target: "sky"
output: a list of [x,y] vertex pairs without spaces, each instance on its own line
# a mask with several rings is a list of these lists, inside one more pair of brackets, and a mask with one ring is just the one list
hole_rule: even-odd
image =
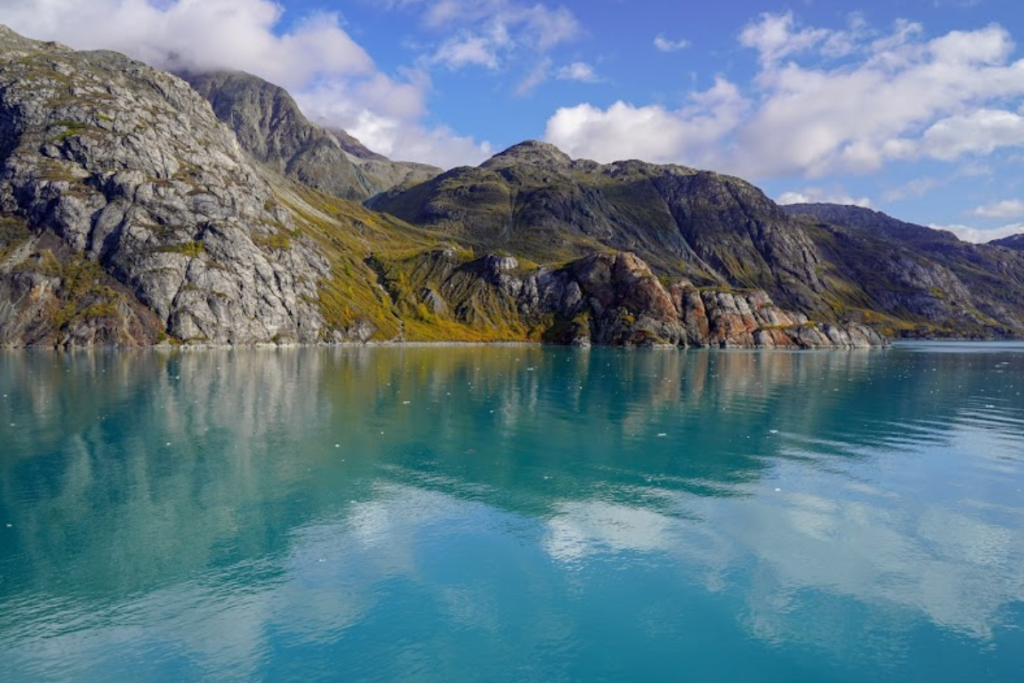
[[751,180],[778,202],[821,201],[860,204],[915,223],[952,230],[966,240],[983,241],[1024,231],[1024,47],[1024,15],[1017,0],[721,0],[715,3],[677,0],[0,0],[0,21],[29,37],[59,41],[79,49],[115,49],[162,68],[242,69],[288,88],[310,119],[344,128],[375,150],[396,159],[423,161],[441,166],[473,165],[525,138],[552,142],[571,155],[606,162],[630,158],[714,170]]

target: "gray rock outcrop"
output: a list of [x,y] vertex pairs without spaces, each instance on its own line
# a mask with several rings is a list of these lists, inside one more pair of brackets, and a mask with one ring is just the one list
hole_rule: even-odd
[[[870,328],[855,323],[825,324],[810,322],[805,315],[780,309],[764,291],[736,292],[695,288],[689,281],[679,280],[666,286],[639,257],[630,253],[594,254],[558,268],[542,267],[523,271],[516,260],[491,254],[469,262],[461,262],[453,250],[436,250],[393,269],[378,263],[383,283],[398,305],[413,310],[423,306],[436,313],[451,313],[456,322],[484,326],[499,326],[513,320],[533,328],[543,328],[543,338],[550,342],[567,345],[664,346],[733,348],[866,348],[886,345],[886,340]],[[410,279],[419,285],[419,295],[408,300]]]
[[[317,341],[323,324],[316,302],[318,280],[329,271],[329,264],[309,245],[295,237],[292,216],[276,204],[269,184],[243,153],[234,134],[215,117],[208,103],[182,80],[112,52],[75,52],[57,44],[29,41],[0,26],[0,213],[23,218],[34,230],[51,232],[76,255],[94,263],[154,313],[163,333],[181,340],[201,340],[216,343],[251,343],[275,340]],[[36,251],[24,254],[9,254],[4,266],[7,272],[31,270]]]

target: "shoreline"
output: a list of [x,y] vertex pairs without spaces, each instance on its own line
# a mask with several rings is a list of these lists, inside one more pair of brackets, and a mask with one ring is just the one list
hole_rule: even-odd
[[146,351],[177,352],[275,350],[333,349],[479,348],[541,348],[572,349],[582,351],[594,349],[618,349],[634,351],[674,351],[745,352],[771,351],[786,352],[845,351],[865,351],[882,350],[917,344],[1024,344],[1024,338],[1006,339],[936,338],[913,338],[909,339],[887,339],[885,345],[859,346],[773,347],[769,346],[678,346],[666,344],[645,346],[629,346],[595,345],[577,346],[528,341],[393,341],[288,343],[282,344],[267,342],[248,344],[220,344],[206,343],[170,344],[165,342],[151,345],[129,346],[99,345],[64,348],[51,346],[0,346],[1,352],[36,351],[51,351],[65,353],[74,353],[86,351],[112,351],[125,352]]
[[248,344],[216,344],[206,343],[173,345],[165,343],[135,346],[116,346],[110,345],[80,346],[67,348],[48,346],[1,346],[0,351],[50,351],[68,353],[99,350],[125,352],[142,351],[181,352],[253,350],[267,351],[317,349],[363,349],[448,348],[546,348],[585,351],[597,349],[617,349],[633,351],[716,351],[734,352],[769,351],[792,352],[835,351],[868,351],[892,348],[892,340],[884,345],[860,346],[777,347],[769,346],[679,346],[667,344],[643,346],[601,345],[588,345],[582,346],[523,341],[479,342],[453,341],[371,341],[365,342],[309,343],[276,344],[271,342]]

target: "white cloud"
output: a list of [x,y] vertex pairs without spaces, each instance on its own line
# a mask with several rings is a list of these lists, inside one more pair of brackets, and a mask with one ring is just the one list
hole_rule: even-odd
[[750,24],[740,33],[740,44],[746,47],[756,49],[760,54],[761,61],[765,64],[772,64],[785,57],[803,52],[825,41],[833,33],[825,29],[802,29],[794,32],[795,21],[791,11],[784,14],[763,13],[757,21]]
[[977,207],[972,211],[972,215],[985,218],[1008,219],[1018,218],[1024,215],[1024,202],[1015,199],[999,201]]
[[496,32],[489,36],[475,35],[468,35],[452,38],[444,42],[438,49],[431,59],[431,63],[440,64],[454,70],[471,65],[480,66],[494,70],[498,68],[499,62],[498,51],[509,44],[507,35]]
[[969,161],[958,168],[955,175],[959,177],[974,177],[991,176],[994,172],[993,168],[989,165],[978,161]]
[[432,128],[422,125],[429,79],[412,76],[400,81],[379,71],[368,53],[342,28],[338,14],[314,13],[294,23],[290,29],[279,32],[285,9],[270,0],[167,0],[153,3],[142,0],[5,0],[0,8],[0,22],[29,37],[63,42],[77,49],[110,49],[123,52],[160,68],[201,70],[232,69],[247,71],[289,89],[310,116],[354,134],[375,150],[407,159],[442,164],[478,163],[489,154],[489,146],[458,136],[443,127]]
[[934,124],[926,131],[919,145],[920,151],[927,156],[946,161],[954,160],[969,154],[990,154],[998,148],[1024,145],[1024,117],[1009,111],[981,109],[968,114],[949,117]]
[[734,84],[719,78],[711,89],[691,96],[686,107],[676,112],[657,106],[638,107],[621,101],[603,110],[588,104],[559,109],[548,122],[545,137],[571,155],[606,162],[620,159],[637,158],[658,163],[668,163],[686,159],[695,164],[713,165],[721,139],[738,125],[748,105]]
[[816,187],[807,187],[800,191],[791,191],[782,193],[777,199],[777,203],[781,205],[815,203],[825,203],[857,206],[867,208],[872,207],[872,201],[867,197],[856,198],[841,190],[828,190]]
[[[311,120],[328,127],[339,125],[371,149],[393,159],[426,162],[445,168],[478,164],[494,153],[490,143],[477,141],[470,136],[461,136],[446,126],[428,127],[418,123],[418,117],[404,115],[403,106],[413,106],[412,100],[403,105],[401,94],[373,108],[357,105],[347,94],[335,92],[329,85],[321,85],[296,94],[299,105]],[[384,89],[375,96],[368,95],[365,88],[357,95],[374,102],[388,90]]]
[[[692,100],[677,110],[658,104],[645,105],[617,103],[605,109],[586,104],[558,110],[549,120],[547,139],[577,156],[599,158],[653,155],[652,160],[706,166],[754,179],[791,176],[817,178],[836,173],[872,173],[897,160],[934,159],[944,161],[968,160],[1003,148],[1024,146],[1024,113],[1003,110],[1008,99],[1024,97],[1024,60],[1010,62],[1015,45],[1005,29],[994,25],[974,31],[955,31],[931,40],[924,39],[921,25],[900,21],[884,36],[854,16],[845,30],[797,27],[792,14],[765,14],[741,32],[740,43],[757,51],[760,68],[751,88],[742,90],[733,83],[729,107],[694,107]],[[710,138],[694,141],[697,132]],[[656,123],[645,130],[639,122]]]
[[935,178],[925,177],[911,180],[904,184],[886,191],[883,196],[883,200],[893,202],[900,201],[912,197],[917,198],[922,197],[934,189],[944,184]]
[[556,79],[589,83],[595,83],[600,81],[600,79],[592,66],[583,62],[574,62],[559,69],[556,74]]
[[[548,80],[552,75],[553,60],[545,56],[530,69],[516,87],[515,94],[520,97],[528,95],[540,85]],[[554,71],[553,75],[556,79],[564,81],[572,81],[584,83],[597,83],[602,81],[592,66],[583,62],[575,62],[563,66]]]
[[667,38],[662,34],[659,34],[654,40],[654,45],[657,50],[665,53],[669,53],[681,50],[689,47],[690,43],[687,39],[672,40]]
[[974,243],[983,243],[1017,234],[1024,234],[1024,223],[1017,223],[991,229],[981,229],[960,224],[948,225],[931,224],[927,227],[935,229],[948,231],[954,234],[961,240]]
[[322,13],[308,16],[289,31],[280,35],[273,33],[283,17],[283,8],[268,0],[171,0],[155,4],[139,0],[6,0],[0,8],[0,20],[28,37],[57,40],[79,49],[113,49],[162,67],[201,69],[245,69],[287,87],[298,87],[315,76],[335,77],[368,74],[374,71],[373,59],[340,27],[338,15]]
[[441,65],[454,70],[474,65],[496,71],[514,59],[546,54],[553,48],[578,36],[582,30],[575,16],[565,7],[551,8],[543,4],[526,5],[510,0],[406,0],[390,3],[389,6],[421,6],[424,12],[424,20],[426,27],[455,33],[441,42],[422,62],[428,65]]
[[525,96],[532,92],[536,87],[545,82],[548,78],[552,63],[552,59],[546,58],[539,62],[530,70],[522,81],[518,85],[515,92],[517,96]]

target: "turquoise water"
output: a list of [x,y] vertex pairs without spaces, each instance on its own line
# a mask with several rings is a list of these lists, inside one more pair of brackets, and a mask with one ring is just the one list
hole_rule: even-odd
[[44,352],[0,352],[0,678],[4,681],[596,681],[1021,682],[1024,673],[1024,344],[916,344],[884,351],[828,353],[574,350],[523,347],[333,349],[55,354]]

